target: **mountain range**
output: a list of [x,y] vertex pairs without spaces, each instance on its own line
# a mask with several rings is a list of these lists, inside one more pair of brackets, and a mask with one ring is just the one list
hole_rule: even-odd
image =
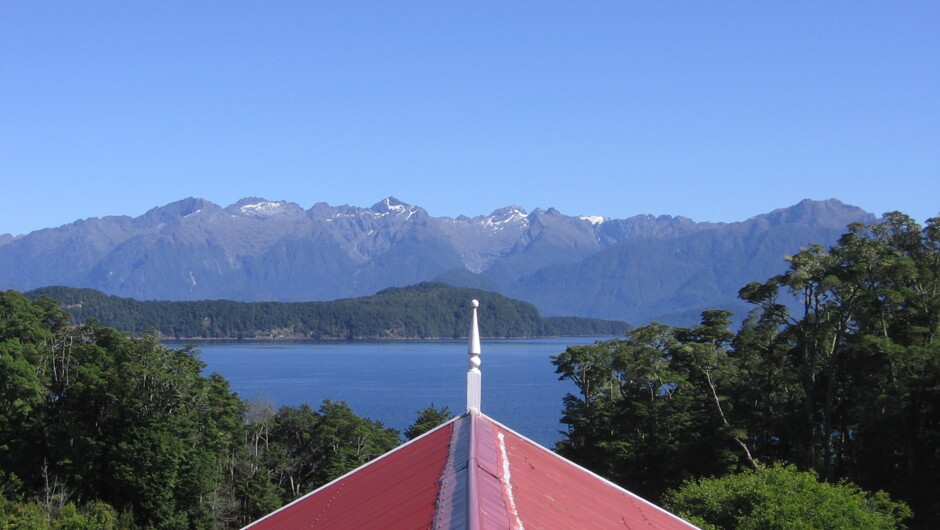
[[246,198],[224,208],[204,199],[189,198],[154,208],[139,217],[113,216],[86,219],[16,237],[0,235],[0,288],[24,291],[54,285],[96,289],[108,294],[142,300],[322,301],[373,294],[385,288],[434,281],[497,292],[532,303],[546,316],[571,315],[643,323],[653,320],[675,324],[690,324],[704,308],[727,308],[740,314],[747,309],[735,295],[749,281],[762,281],[786,269],[785,257],[812,243],[833,244],[851,222],[874,222],[875,215],[833,199],[823,201],[805,200],[793,206],[732,223],[697,222],[684,217],[639,215],[623,219],[565,215],[553,208],[528,212],[517,206],[504,207],[486,216],[433,217],[422,208],[389,197],[370,207],[333,206],[320,202],[307,210],[293,202]]

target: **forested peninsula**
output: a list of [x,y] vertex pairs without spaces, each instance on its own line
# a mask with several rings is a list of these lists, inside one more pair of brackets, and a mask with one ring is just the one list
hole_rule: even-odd
[[621,336],[631,328],[626,322],[576,317],[542,317],[534,305],[478,289],[458,288],[440,283],[422,283],[415,286],[385,289],[371,296],[322,302],[239,302],[224,300],[187,301],[143,301],[107,295],[96,290],[65,287],[46,287],[24,293],[33,300],[45,296],[57,301],[79,325],[93,319],[103,325],[136,335],[152,330],[165,339],[344,340],[375,340],[457,338],[465,336],[469,327],[469,300],[478,299],[486,310],[480,313],[480,325],[487,337],[510,338],[560,336]]

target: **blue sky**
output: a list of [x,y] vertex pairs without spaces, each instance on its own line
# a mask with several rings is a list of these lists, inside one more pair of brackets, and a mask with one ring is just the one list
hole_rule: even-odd
[[5,2],[0,17],[0,233],[19,234],[84,218],[118,214],[139,215],[152,207],[195,195],[226,206],[245,196],[294,201],[306,208],[317,202],[368,206],[389,195],[425,208],[434,216],[479,215],[513,203],[531,209],[554,207],[569,215],[633,216],[640,213],[682,215],[701,221],[735,221],[808,199],[838,198],[876,213],[899,209],[921,221],[940,212],[940,2],[308,2],[161,1]]

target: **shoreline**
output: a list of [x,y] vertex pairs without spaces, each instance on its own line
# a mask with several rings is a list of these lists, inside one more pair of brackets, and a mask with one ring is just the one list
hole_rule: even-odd
[[[405,342],[428,341],[443,341],[462,342],[467,341],[469,337],[367,337],[343,338],[278,337],[223,338],[192,337],[171,338],[157,336],[158,342],[172,342],[176,343],[192,341],[220,343],[282,342],[287,343],[345,343],[368,342]],[[483,336],[480,340],[531,340],[535,339],[594,338],[602,339],[603,337],[595,335],[535,335],[533,336]]]

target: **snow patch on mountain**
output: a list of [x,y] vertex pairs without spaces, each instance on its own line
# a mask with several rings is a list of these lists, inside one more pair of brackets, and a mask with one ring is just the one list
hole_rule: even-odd
[[601,224],[605,222],[608,218],[601,216],[580,216],[579,219],[587,221],[596,226]]
[[401,203],[393,204],[388,198],[384,200],[384,204],[386,208],[389,212],[405,212],[407,209],[405,205]]
[[398,216],[405,216],[406,221],[412,218],[419,210],[419,208],[402,202],[393,197],[389,197],[372,206],[368,211],[377,217],[381,217],[389,215]]
[[528,225],[528,214],[525,210],[518,206],[513,205],[496,210],[489,216],[483,219],[481,224],[484,228],[494,230],[503,230],[508,227],[515,226],[519,226],[524,227]]
[[279,201],[275,202],[271,201],[262,201],[257,203],[241,205],[238,211],[244,215],[249,215],[261,217],[266,217],[278,213],[282,208],[286,201]]

